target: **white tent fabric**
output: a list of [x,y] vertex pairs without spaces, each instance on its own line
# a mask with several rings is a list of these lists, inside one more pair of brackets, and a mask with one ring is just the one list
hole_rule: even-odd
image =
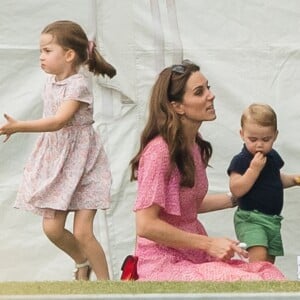
[[[209,193],[228,191],[228,178],[226,170],[233,155],[241,149],[242,144],[238,133],[240,115],[243,109],[252,102],[266,102],[273,106],[278,115],[279,135],[275,146],[285,160],[284,172],[299,173],[300,145],[299,133],[300,95],[299,83],[300,75],[300,2],[296,0],[248,0],[244,1],[228,0],[88,0],[28,0],[24,1],[2,0],[0,8],[0,75],[1,115],[5,112],[17,118],[28,119],[40,117],[42,109],[40,94],[45,76],[39,68],[39,33],[46,24],[59,19],[70,19],[81,24],[91,38],[96,37],[98,46],[105,58],[117,68],[118,75],[111,80],[100,78],[94,80],[93,85],[96,99],[95,127],[102,136],[113,173],[112,204],[110,210],[98,212],[95,222],[96,233],[106,252],[112,278],[118,281],[122,261],[126,255],[134,251],[135,232],[134,215],[132,211],[136,190],[136,183],[129,180],[130,175],[129,162],[138,147],[140,133],[145,121],[149,93],[157,73],[165,66],[180,62],[182,58],[187,58],[201,65],[201,69],[209,80],[216,97],[215,104],[218,117],[216,121],[204,124],[201,128],[202,135],[212,143],[214,150],[213,158],[208,172],[210,185]],[[25,162],[38,134],[15,134],[6,144],[0,143],[0,281],[71,280],[73,263],[68,257],[49,242],[42,232],[41,217],[12,208]],[[276,264],[290,280],[297,279],[297,257],[300,253],[299,228],[299,188],[292,188],[285,191],[282,232],[286,256],[277,259]],[[233,226],[233,209],[199,216],[206,226],[210,235],[235,237]],[[67,226],[73,225],[71,215]]]

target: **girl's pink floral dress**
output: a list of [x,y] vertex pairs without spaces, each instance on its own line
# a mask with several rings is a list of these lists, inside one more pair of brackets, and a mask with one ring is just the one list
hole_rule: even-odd
[[17,196],[15,207],[24,209],[48,217],[53,217],[56,210],[107,209],[110,203],[110,197],[111,175],[106,154],[99,138],[93,127],[93,97],[89,89],[86,78],[81,74],[76,74],[58,82],[54,81],[54,76],[50,76],[47,81],[43,92],[44,106],[44,117],[53,116],[62,102],[69,99],[80,101],[88,105],[82,105],[70,122],[58,131],[41,133],[37,141],[35,147],[25,167],[22,181]]
[[[162,207],[161,218],[176,227],[186,231],[206,235],[207,234],[203,226],[199,221],[197,217],[197,213],[198,207],[208,190],[208,184],[205,167],[202,162],[197,145],[193,150],[194,161],[196,166],[195,183],[194,188],[179,187],[180,174],[177,168],[170,173],[168,171],[170,167],[169,162],[169,154],[167,145],[161,137],[156,137],[147,145],[141,157],[138,172],[138,194],[134,210],[138,210],[149,207],[154,203]],[[201,280],[218,281],[257,280],[283,280],[284,276],[275,266],[267,262],[249,263],[239,260],[232,260],[229,262],[224,262],[218,261],[201,250],[181,249],[176,249],[160,245],[144,238],[137,238],[136,254],[139,258],[138,263],[138,270],[139,280],[156,281],[197,281]],[[222,224],[216,224],[217,227]]]

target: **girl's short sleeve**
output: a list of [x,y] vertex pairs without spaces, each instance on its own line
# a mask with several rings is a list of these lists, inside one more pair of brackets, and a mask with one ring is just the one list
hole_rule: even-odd
[[170,159],[167,145],[161,137],[158,137],[148,143],[141,156],[137,175],[138,179],[138,188],[137,197],[134,209],[134,211],[149,207],[153,204],[157,204],[164,209],[166,213],[174,215],[180,215],[179,190],[179,181],[180,177],[174,169],[171,173]]
[[78,101],[90,104],[94,103],[93,102],[93,97],[88,85],[87,79],[82,75],[78,74],[72,78],[68,84],[68,85],[65,92],[64,99],[65,100],[78,100]]

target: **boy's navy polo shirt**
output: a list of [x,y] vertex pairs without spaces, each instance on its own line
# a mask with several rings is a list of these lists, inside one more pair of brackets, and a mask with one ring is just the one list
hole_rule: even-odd
[[[280,176],[280,170],[284,164],[284,162],[278,153],[273,149],[266,155],[267,161],[259,176],[250,191],[238,199],[239,205],[240,208],[246,210],[257,210],[263,213],[271,215],[280,215],[283,205],[283,187]],[[248,168],[254,156],[248,151],[244,145],[242,151],[233,158],[227,171],[229,176],[232,171],[240,174],[244,174]]]

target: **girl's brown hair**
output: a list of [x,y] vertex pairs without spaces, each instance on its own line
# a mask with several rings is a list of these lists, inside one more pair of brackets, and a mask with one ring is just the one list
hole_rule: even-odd
[[74,50],[77,55],[77,61],[78,65],[83,64],[88,65],[89,71],[97,75],[106,75],[111,78],[116,75],[116,69],[103,58],[95,46],[91,48],[91,52],[89,55],[89,42],[86,34],[79,24],[74,22],[66,20],[59,20],[61,21],[56,21],[48,25],[43,29],[42,34],[51,34],[57,43],[58,44],[65,49],[70,49]]
[[[162,136],[168,146],[171,164],[177,166],[181,175],[181,186],[194,187],[195,167],[193,158],[187,146],[181,122],[180,117],[172,107],[171,101],[182,103],[185,90],[186,84],[191,74],[200,70],[199,66],[189,62],[180,65],[174,65],[163,70],[159,75],[152,89],[149,105],[149,117],[141,136],[140,144],[140,148],[137,154],[131,161],[131,180],[136,180],[139,163],[140,158],[145,147],[151,140],[157,136]],[[210,143],[204,140],[197,134],[195,138],[200,150],[202,159],[206,166],[212,154],[212,147]]]

